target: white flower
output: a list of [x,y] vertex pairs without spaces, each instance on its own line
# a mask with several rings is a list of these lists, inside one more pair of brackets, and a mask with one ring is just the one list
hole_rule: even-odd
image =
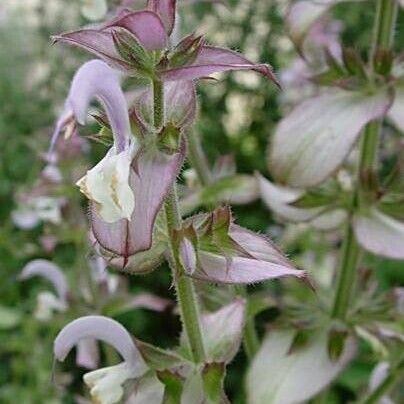
[[105,157],[83,177],[77,183],[81,191],[91,200],[95,202],[100,215],[107,223],[112,223],[124,218],[130,220],[135,204],[135,200],[133,192],[129,184],[130,167],[134,149],[130,147],[117,154],[114,147],[109,150]]
[[54,312],[64,312],[67,308],[66,304],[51,292],[40,292],[37,297],[37,304],[34,315],[38,320],[46,322],[51,320],[52,316]]
[[101,404],[113,404],[120,401],[124,393],[124,383],[129,379],[136,379],[142,376],[147,372],[148,368],[142,357],[131,336],[123,326],[114,320],[103,316],[86,316],[75,320],[64,327],[59,333],[54,342],[54,353],[56,358],[60,361],[64,361],[66,357],[74,346],[86,339],[99,340],[110,344],[116,349],[123,359],[123,362],[117,365],[96,370],[88,373],[84,375],[84,381],[90,389],[90,392],[94,402]]
[[20,205],[17,209],[12,212],[12,222],[19,228],[25,230],[29,230],[37,226],[41,221],[55,224],[59,224],[61,221],[61,208],[64,203],[64,198],[59,198],[44,196],[38,196],[31,199],[26,203]]
[[124,391],[122,386],[125,381],[133,377],[133,370],[128,363],[124,362],[114,366],[99,369],[85,374],[83,378],[85,383],[90,389],[90,393],[95,402],[102,404],[111,404],[119,402],[123,395]]

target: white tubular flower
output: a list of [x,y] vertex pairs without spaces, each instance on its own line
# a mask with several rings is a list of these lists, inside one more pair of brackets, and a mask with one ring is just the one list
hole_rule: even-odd
[[124,362],[114,366],[103,368],[87,373],[83,376],[83,380],[90,389],[90,393],[95,402],[101,404],[111,404],[119,402],[122,397],[124,392],[123,385],[126,380],[133,378],[132,374],[132,370],[127,363]]
[[95,202],[99,213],[103,220],[109,223],[115,222],[123,218],[130,220],[135,204],[134,193],[129,185],[130,165],[133,157],[132,148],[126,149],[117,154],[115,148],[112,148],[102,160],[94,167],[85,174],[77,183],[82,193],[86,195],[89,199]]
[[101,316],[86,316],[75,320],[63,328],[54,341],[54,355],[60,361],[64,361],[71,349],[81,341],[88,338],[97,339],[111,344],[120,354],[125,361],[117,365],[92,371],[84,375],[84,381],[90,389],[90,393],[94,401],[101,404],[113,404],[118,402],[122,399],[124,392],[124,383],[129,379],[134,379],[142,376],[148,369],[146,365],[127,330],[120,324],[114,320]]
[[81,190],[95,205],[102,219],[109,224],[122,219],[130,219],[134,208],[134,196],[133,191],[129,185],[130,167],[135,150],[134,141],[131,135],[130,125],[126,100],[115,72],[105,63],[99,60],[93,60],[86,63],[78,70],[73,79],[68,97],[65,103],[65,107],[57,123],[52,139],[51,150],[55,144],[62,129],[74,119],[84,125],[90,101],[95,97],[99,100],[105,109],[114,139],[114,144],[103,159],[82,178],[77,183]]
[[69,290],[66,278],[62,270],[58,266],[51,262],[43,259],[37,259],[31,261],[25,265],[19,276],[19,280],[26,280],[36,276],[42,277],[50,282],[53,286],[57,295],[50,292],[42,292],[37,295],[37,306],[34,314],[37,319],[41,321],[48,321],[51,319],[53,312],[62,312],[68,309],[68,296]]
[[34,315],[37,320],[41,321],[46,322],[51,320],[54,312],[63,312],[67,309],[67,305],[51,292],[40,292],[37,297],[37,305],[35,309]]

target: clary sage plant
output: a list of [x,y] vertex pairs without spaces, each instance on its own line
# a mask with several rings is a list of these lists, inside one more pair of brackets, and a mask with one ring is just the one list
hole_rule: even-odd
[[[168,351],[143,343],[136,344],[120,324],[102,316],[89,316],[80,318],[67,325],[55,339],[55,357],[62,362],[73,347],[85,339],[97,339],[111,343],[124,358],[122,364],[88,373],[83,378],[95,400],[104,403],[114,403],[126,397],[129,402],[144,402],[150,393],[156,402],[213,402],[226,401],[223,385],[226,364],[234,357],[240,343],[246,316],[246,299],[239,297],[215,313],[201,314],[193,280],[225,284],[242,285],[288,276],[307,279],[306,273],[296,268],[270,240],[237,225],[228,206],[219,206],[210,213],[203,213],[183,219],[178,202],[176,181],[187,155],[190,130],[196,114],[196,85],[212,73],[236,70],[253,70],[277,83],[269,65],[253,63],[241,55],[230,50],[208,45],[203,37],[191,33],[178,42],[172,37],[176,18],[176,2],[172,0],[148,1],[147,9],[135,11],[123,9],[115,17],[99,26],[58,35],[53,40],[83,48],[99,58],[85,63],[74,76],[64,109],[57,123],[51,147],[55,145],[62,130],[73,131],[77,124],[85,124],[90,101],[97,97],[106,112],[97,118],[113,139],[112,145],[103,159],[76,183],[89,201],[90,223],[99,253],[113,265],[129,274],[144,273],[154,270],[165,258],[170,264],[183,326],[183,334],[177,351]],[[130,86],[131,79],[141,80],[129,107],[118,77],[118,71],[122,72]]]
[[[182,327],[179,345],[166,350],[135,338],[117,321],[102,315],[86,315],[69,322],[58,334],[53,345],[56,359],[63,362],[75,346],[77,364],[92,370],[83,376],[95,403],[227,403],[224,383],[227,368],[242,344],[250,362],[246,378],[246,401],[251,404],[307,402],[326,388],[355,357],[361,338],[383,357],[362,399],[366,404],[387,398],[403,371],[403,334],[400,321],[400,291],[393,297],[380,294],[360,270],[361,251],[400,260],[404,259],[403,188],[402,164],[399,160],[388,176],[379,172],[380,147],[385,118],[403,131],[403,60],[392,52],[396,15],[401,3],[397,0],[376,0],[373,41],[366,59],[354,50],[345,48],[322,26],[326,14],[338,0],[299,0],[290,6],[284,23],[300,55],[307,82],[314,94],[285,114],[270,137],[267,156],[271,180],[258,173],[226,193],[219,187],[225,171],[233,172],[232,163],[224,159],[211,171],[193,127],[197,114],[197,89],[215,73],[249,70],[266,78],[261,85],[281,87],[270,66],[253,62],[237,52],[208,44],[203,35],[182,35],[176,0],[148,0],[145,9],[128,9],[137,2],[127,2],[106,22],[54,36],[55,42],[81,48],[97,58],[84,63],[75,74],[52,137],[49,158],[62,141],[61,132],[68,138],[87,122],[91,103],[95,98],[103,109],[92,115],[101,127],[100,135],[110,146],[104,157],[78,180],[77,185],[88,201],[90,239],[95,253],[95,277],[107,300],[114,289],[108,277],[98,278],[107,264],[130,276],[158,270],[164,260],[170,265]],[[257,234],[237,224],[227,201],[250,202],[250,188],[256,189],[266,205],[281,221],[302,223],[324,232],[344,227],[338,268],[332,288],[314,284],[306,271],[299,269],[268,237]],[[255,315],[275,302],[250,296],[245,285],[286,277],[302,280],[297,287],[310,288],[306,298],[284,296],[277,325],[261,342],[254,325]],[[57,295],[47,292],[38,296],[37,319],[48,319],[52,312],[67,312],[71,303],[71,288],[58,267],[45,260],[34,260],[23,269],[20,280],[42,275],[53,284]],[[216,195],[200,205],[198,195],[187,195],[179,178],[187,158],[196,173],[200,186]],[[201,304],[197,291],[207,284],[226,285],[229,296],[217,311],[209,311]],[[98,369],[100,361],[97,340],[112,344],[123,360],[117,365]],[[169,303],[151,295],[140,295],[129,307],[147,307],[160,312]],[[325,49],[320,56],[312,53],[311,41],[322,43]],[[96,20],[107,13],[106,3],[101,1]],[[201,205],[212,209],[193,215],[188,214]],[[92,15],[92,8],[86,3],[85,14]]]

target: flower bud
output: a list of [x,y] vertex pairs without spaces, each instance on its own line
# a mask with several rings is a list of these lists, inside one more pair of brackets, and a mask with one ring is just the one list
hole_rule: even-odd
[[188,238],[184,238],[180,241],[179,250],[179,256],[180,262],[186,273],[190,275],[196,270],[196,264],[197,262],[195,249],[192,242]]
[[122,58],[126,61],[131,65],[132,65],[136,73],[141,75],[148,76],[151,74],[153,67],[153,61],[150,54],[144,49],[135,36],[131,34],[124,29],[116,28],[112,32],[112,36],[116,49]]
[[204,38],[201,36],[195,36],[193,33],[187,36],[177,45],[169,56],[170,64],[171,67],[177,66],[176,67],[185,65],[192,64],[195,60],[205,42]]

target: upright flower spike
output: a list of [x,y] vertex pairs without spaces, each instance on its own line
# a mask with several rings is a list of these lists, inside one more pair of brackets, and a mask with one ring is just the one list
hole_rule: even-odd
[[[296,269],[292,264],[274,244],[269,239],[254,233],[235,224],[228,206],[217,209],[209,215],[198,215],[188,220],[185,225],[193,226],[198,236],[197,266],[191,277],[210,282],[229,284],[250,284],[280,277],[291,276],[304,279],[308,276],[305,271]],[[187,257],[182,257],[183,261]]]
[[99,369],[84,375],[84,381],[90,388],[91,395],[95,401],[104,404],[111,404],[119,402],[123,396],[124,390],[123,384],[130,379],[135,379],[140,377],[147,371],[147,367],[131,337],[125,328],[120,324],[114,320],[101,316],[86,316],[75,320],[70,323],[61,330],[54,341],[54,354],[57,360],[64,361],[71,349],[81,341],[89,338],[96,339],[109,343],[117,350],[122,357],[124,361],[117,365],[105,368]]

